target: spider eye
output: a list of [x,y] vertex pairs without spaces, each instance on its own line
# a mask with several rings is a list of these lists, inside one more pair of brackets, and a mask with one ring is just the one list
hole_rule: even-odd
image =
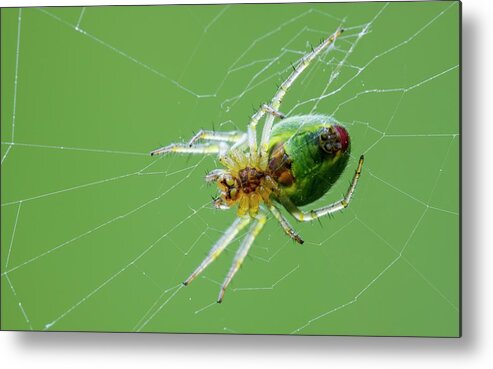
[[332,136],[329,128],[325,127],[323,127],[319,135],[319,145],[322,150],[328,153],[332,153],[331,146],[331,138]]
[[329,154],[333,155],[340,151],[345,152],[348,150],[349,144],[349,136],[347,132],[344,127],[337,125],[331,125],[331,126],[323,128],[319,135],[319,144],[322,150]]

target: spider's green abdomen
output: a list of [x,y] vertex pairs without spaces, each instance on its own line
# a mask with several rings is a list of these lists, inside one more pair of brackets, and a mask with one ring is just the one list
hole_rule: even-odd
[[307,115],[290,117],[278,123],[273,129],[270,143],[269,160],[269,168],[274,178],[281,187],[281,195],[290,199],[292,203],[299,206],[311,203],[323,196],[338,179],[346,167],[350,154],[350,140],[346,130],[335,122],[331,117],[320,115]]

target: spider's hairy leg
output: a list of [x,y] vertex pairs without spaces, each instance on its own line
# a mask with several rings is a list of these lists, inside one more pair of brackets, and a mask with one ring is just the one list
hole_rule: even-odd
[[363,154],[359,160],[357,168],[355,171],[353,178],[347,191],[343,199],[324,207],[307,212],[304,212],[299,209],[287,199],[283,199],[281,200],[283,204],[287,209],[297,220],[302,221],[311,221],[319,218],[326,215],[337,212],[344,209],[348,206],[351,199],[353,195],[361,173],[364,160]]
[[198,141],[218,141],[234,143],[241,141],[246,139],[246,133],[239,131],[226,131],[222,132],[220,131],[204,130],[200,130],[197,134],[192,137],[188,144],[190,146],[194,145]]
[[209,264],[213,262],[236,236],[246,225],[250,223],[251,219],[250,217],[238,217],[234,222],[228,229],[224,234],[216,243],[211,249],[208,255],[195,270],[183,283],[185,286],[192,282]]
[[262,107],[263,111],[264,109],[266,113],[268,113],[273,116],[278,118],[283,119],[286,117],[285,114],[282,113],[276,110],[270,106],[266,104],[263,104]]
[[303,244],[304,242],[287,220],[282,214],[279,210],[278,208],[271,204],[268,208],[269,210],[278,221],[285,232],[285,233],[295,241],[300,244]]
[[249,250],[255,239],[258,235],[262,229],[265,223],[267,218],[265,214],[259,212],[256,216],[254,222],[251,226],[240,247],[235,255],[233,263],[221,287],[217,302],[220,303],[222,302],[226,288],[227,288],[234,276],[241,266],[244,260],[247,255]]
[[247,130],[249,150],[252,156],[254,161],[256,161],[256,157],[258,149],[257,144],[257,138],[256,127],[260,119],[267,113],[273,117],[277,117],[281,119],[285,119],[285,115],[266,104],[262,104],[255,114],[251,118],[250,122],[248,126],[248,132]]
[[[303,56],[288,78],[281,84],[278,90],[272,99],[269,107],[274,111],[278,110],[286,93],[296,80],[311,63],[318,56],[327,48],[342,34],[343,30],[339,29],[323,41],[314,49],[309,53]],[[268,155],[267,155],[270,138],[273,123],[275,116],[271,115],[266,118],[265,124],[263,128],[260,146],[260,157],[262,158],[261,167],[265,168],[267,167]]]
[[217,143],[206,143],[197,145],[189,146],[188,144],[178,143],[173,143],[169,145],[159,148],[150,152],[150,156],[154,156],[171,153],[196,154],[204,154],[202,155],[215,154],[223,155],[228,151],[229,147],[227,143],[221,141]]
[[244,133],[242,137],[232,145],[230,149],[233,150],[243,150],[248,139],[248,134],[246,133]]

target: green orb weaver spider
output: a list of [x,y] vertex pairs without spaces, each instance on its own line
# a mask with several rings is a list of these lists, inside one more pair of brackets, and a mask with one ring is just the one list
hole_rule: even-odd
[[[360,157],[357,167],[350,185],[343,199],[326,206],[307,212],[301,211],[298,206],[310,204],[325,194],[338,179],[346,167],[350,156],[351,145],[348,131],[330,116],[320,115],[305,115],[286,118],[279,110],[282,100],[293,83],[320,53],[334,43],[344,30],[340,29],[326,39],[314,49],[303,57],[290,75],[281,85],[269,104],[265,104],[252,116],[246,133],[238,131],[220,132],[202,130],[187,143],[174,143],[151,152],[151,156],[169,153],[202,154],[217,154],[224,168],[212,170],[205,178],[207,182],[216,182],[220,191],[220,196],[213,201],[217,209],[228,209],[237,204],[238,217],[211,249],[208,255],[189,277],[182,284],[187,285],[195,279],[208,265],[214,261],[243,228],[252,223],[236,254],[232,265],[221,287],[217,302],[222,302],[226,289],[243,262],[250,248],[266,222],[268,211],[272,214],[287,235],[300,244],[304,242],[278,208],[282,205],[297,221],[310,221],[341,210],[347,207],[353,195],[361,173],[364,157]],[[260,145],[257,144],[257,123],[267,114],[261,137]],[[273,126],[274,118],[280,118],[281,122]]]

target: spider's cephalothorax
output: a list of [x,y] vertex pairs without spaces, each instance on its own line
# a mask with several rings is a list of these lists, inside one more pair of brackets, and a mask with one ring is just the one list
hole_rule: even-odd
[[215,207],[223,209],[231,207],[235,204],[238,204],[237,215],[242,216],[248,213],[251,217],[255,217],[258,213],[261,202],[270,204],[270,200],[271,194],[279,191],[278,186],[271,176],[268,170],[261,169],[258,162],[255,162],[241,151],[228,154],[220,157],[220,161],[224,164],[227,170],[217,170],[213,171],[206,176],[207,181],[216,181],[221,194],[214,202]]
[[[269,104],[264,104],[251,118],[247,132],[235,131],[228,132],[200,131],[187,143],[171,144],[153,151],[151,155],[171,153],[216,154],[224,168],[211,171],[206,177],[206,181],[217,183],[220,193],[214,201],[215,208],[224,209],[237,205],[237,218],[212,248],[208,255],[184,282],[186,286],[199,275],[235,238],[248,224],[252,222],[235,256],[234,261],[221,287],[218,302],[222,301],[226,289],[243,262],[251,246],[267,220],[266,213],[270,212],[279,223],[286,234],[299,244],[304,242],[278,208],[281,206],[298,221],[311,221],[346,208],[351,200],[361,173],[363,160],[361,156],[349,187],[343,198],[333,203],[311,211],[302,211],[297,207],[309,204],[322,197],[338,179],[347,165],[350,155],[351,144],[348,131],[331,117],[322,115],[305,115],[286,118],[279,110],[282,100],[291,86],[311,62],[338,39],[344,31],[338,30],[300,59],[290,76],[283,82]],[[259,144],[257,134],[257,124],[266,117]],[[283,120],[274,125],[274,118],[279,118]]]

